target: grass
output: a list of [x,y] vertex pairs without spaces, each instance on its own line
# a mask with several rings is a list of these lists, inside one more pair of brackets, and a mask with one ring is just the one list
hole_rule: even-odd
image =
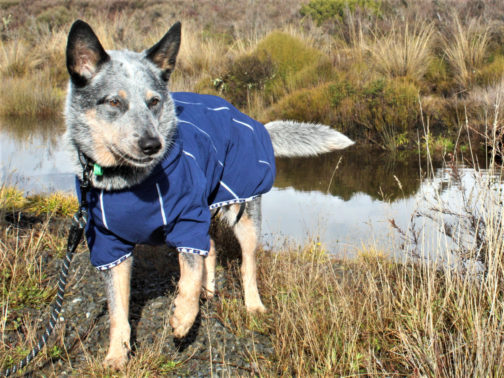
[[435,29],[433,24],[416,24],[412,27],[407,23],[400,26],[394,23],[390,31],[383,35],[379,35],[373,34],[374,38],[370,45],[364,44],[363,49],[369,52],[372,62],[377,65],[380,72],[391,77],[407,77],[417,82],[421,81],[429,64],[429,60],[432,56],[432,47],[435,35]]
[[[197,7],[148,1],[125,3],[121,1],[67,4],[56,0],[49,5],[43,2],[0,1],[2,22],[0,26],[0,116],[12,118],[51,119],[61,113],[66,77],[64,58],[66,34],[72,20],[80,16],[91,23],[106,48],[129,48],[139,51],[157,41],[172,22],[180,18],[185,26],[178,68],[172,78],[172,90],[204,90],[233,99],[240,108],[265,122],[279,116],[328,123],[364,143],[376,143],[389,150],[413,147],[417,142],[416,129],[422,127],[417,107],[419,97],[424,106],[424,116],[431,121],[427,148],[460,150],[459,131],[472,128],[480,134],[479,142],[499,147],[496,137],[502,130],[503,112],[498,109],[503,93],[504,64],[502,2],[487,2],[482,9],[471,2],[332,1],[234,2],[225,6],[203,0]],[[503,294],[502,195],[488,183],[480,182],[479,202],[458,217],[458,234],[473,236],[471,249],[459,244],[465,262],[477,259],[485,264],[483,276],[447,269],[434,263],[395,261],[384,256],[398,252],[363,246],[356,259],[336,259],[320,245],[309,243],[301,250],[259,251],[259,282],[269,313],[259,317],[245,313],[238,277],[232,272],[224,294],[212,303],[226,327],[244,338],[253,331],[268,335],[274,347],[274,356],[269,362],[252,355],[261,375],[332,376],[336,375],[503,376]],[[35,341],[34,320],[54,297],[53,277],[47,276],[46,256],[61,256],[66,240],[55,220],[71,215],[76,209],[76,198],[59,195],[25,197],[19,190],[0,187],[0,255],[1,309],[0,366],[5,367],[25,356]],[[133,376],[175,374],[188,362],[161,353],[170,331],[166,325],[151,345],[143,345],[128,365],[125,374]],[[100,356],[89,355],[83,342],[78,352],[86,356],[84,365],[71,373],[78,375],[111,375],[100,367]],[[63,336],[58,334],[56,344],[38,357],[38,362],[65,355]],[[4,216],[30,217],[27,228],[13,227]],[[15,339],[5,339],[6,331],[17,331]],[[468,115],[472,123],[459,126]],[[213,85],[220,79],[227,89]]]
[[478,19],[471,19],[467,25],[463,25],[458,17],[455,15],[450,32],[450,36],[444,39],[445,52],[447,59],[451,66],[457,83],[464,89],[469,88],[474,84],[475,74],[483,65],[490,40],[490,29],[488,25],[484,26]]
[[73,215],[77,211],[78,205],[77,199],[71,194],[57,192],[49,195],[37,194],[25,196],[23,192],[17,188],[4,186],[0,188],[0,209],[7,211],[25,212],[37,215],[45,215],[69,217]]

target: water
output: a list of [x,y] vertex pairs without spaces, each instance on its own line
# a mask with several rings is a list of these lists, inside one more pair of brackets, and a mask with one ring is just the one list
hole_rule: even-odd
[[[263,197],[263,236],[265,243],[277,247],[287,242],[291,244],[303,244],[310,240],[322,243],[324,247],[336,254],[353,255],[364,246],[372,245],[388,251],[396,249],[403,241],[393,223],[404,231],[412,227],[412,215],[416,212],[432,212],[432,208],[443,202],[450,209],[461,210],[462,196],[474,187],[476,175],[487,175],[485,170],[476,171],[460,163],[456,167],[461,179],[453,186],[453,171],[443,166],[442,162],[433,162],[433,172],[429,172],[427,161],[413,153],[401,158],[382,152],[353,146],[347,150],[333,153],[314,158],[292,159],[278,159],[277,164],[277,176],[274,189]],[[51,192],[57,190],[74,191],[74,182],[71,170],[69,154],[61,140],[63,126],[61,122],[54,123],[20,124],[3,122],[0,126],[0,168],[1,182],[15,185],[29,193]],[[446,243],[445,249],[450,247],[450,242],[434,236],[438,224],[426,218],[414,217],[415,225],[423,230],[420,236],[423,242],[432,244],[427,250],[436,250],[436,244]],[[494,181],[500,183],[500,178],[496,177]]]

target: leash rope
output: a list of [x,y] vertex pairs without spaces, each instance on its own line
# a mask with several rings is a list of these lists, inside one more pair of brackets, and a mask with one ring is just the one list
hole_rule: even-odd
[[78,211],[73,215],[67,242],[67,252],[60,271],[58,282],[58,290],[52,311],[47,325],[43,334],[36,345],[27,356],[16,365],[4,371],[1,375],[8,376],[14,374],[28,365],[42,349],[46,344],[49,337],[52,333],[57,321],[62,308],[70,265],[74,254],[82,238],[84,229],[87,222],[87,193],[91,185],[89,177],[90,169],[90,164],[87,159],[83,162],[81,157],[81,162],[83,166],[83,178],[80,182],[81,200]]

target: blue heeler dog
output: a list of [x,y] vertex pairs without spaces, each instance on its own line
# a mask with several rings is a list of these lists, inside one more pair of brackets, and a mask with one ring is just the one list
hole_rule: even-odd
[[220,215],[233,229],[242,251],[242,274],[245,304],[249,312],[266,312],[257,290],[255,252],[260,234],[260,195],[271,189],[275,176],[275,156],[307,156],[344,148],[354,143],[346,137],[326,126],[288,121],[276,121],[263,125],[240,112],[229,103],[215,96],[169,92],[168,82],[175,65],[181,39],[181,23],[176,23],[157,44],[140,53],[128,51],[105,51],[89,25],[79,20],[73,24],[68,37],[66,56],[70,79],[65,111],[67,128],[67,138],[75,153],[77,179],[82,179],[79,163],[83,158],[102,168],[92,176],[92,188],[87,197],[90,212],[86,235],[91,254],[91,263],[106,274],[108,302],[110,317],[110,346],[103,365],[120,370],[127,361],[130,347],[130,327],[128,319],[132,250],[137,243],[155,244],[166,243],[179,251],[180,277],[174,312],[170,320],[174,336],[180,338],[186,335],[198,314],[200,293],[212,298],[215,288],[215,247],[208,233],[212,214],[220,208]]

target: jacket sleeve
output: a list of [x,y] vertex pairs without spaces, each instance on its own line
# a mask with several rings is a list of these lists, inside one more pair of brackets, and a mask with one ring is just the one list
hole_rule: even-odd
[[90,218],[86,230],[86,236],[90,253],[90,259],[93,266],[99,270],[107,270],[119,264],[131,256],[133,249],[135,245],[115,235],[106,229],[98,226]]
[[209,209],[205,199],[201,198],[200,200],[188,203],[184,208],[175,221],[165,228],[165,233],[166,243],[176,248],[178,252],[191,253],[206,256],[209,254],[210,242],[209,230],[211,218]]

